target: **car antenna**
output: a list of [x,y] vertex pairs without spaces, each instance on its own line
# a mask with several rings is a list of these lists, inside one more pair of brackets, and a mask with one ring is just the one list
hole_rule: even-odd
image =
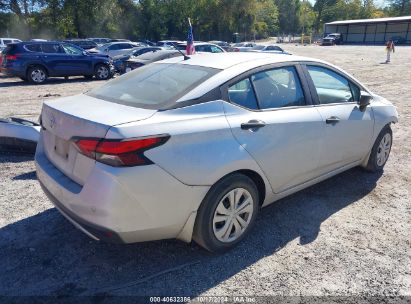
[[184,58],[184,62],[185,60],[189,60],[191,57],[190,57],[185,54],[179,49],[178,48],[177,46],[176,49]]

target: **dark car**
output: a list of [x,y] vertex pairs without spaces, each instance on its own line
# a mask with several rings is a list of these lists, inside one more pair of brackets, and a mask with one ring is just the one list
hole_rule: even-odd
[[134,59],[130,59],[126,61],[126,66],[125,71],[128,72],[137,68],[148,64],[154,62],[174,57],[182,56],[182,53],[176,50],[162,50],[152,53],[147,53],[140,56]]
[[337,33],[328,34],[328,35],[322,39],[321,45],[325,46],[328,45],[337,45],[342,44],[343,40],[343,38],[342,34],[338,33]]
[[406,43],[406,39],[404,37],[400,36],[395,36],[390,39],[396,44],[404,44]]
[[231,46],[228,42],[224,41],[209,41],[209,43],[214,44],[219,46],[227,52],[233,52],[234,50],[233,46],[232,48]]
[[89,78],[95,77],[102,80],[110,78],[114,73],[114,69],[111,60],[108,56],[91,54],[74,45],[62,42],[21,42],[17,43],[9,44],[2,54],[2,63],[0,67],[0,72],[8,76],[20,77],[22,80],[37,84],[44,83],[48,77],[55,77],[82,76]]
[[137,57],[144,54],[151,52],[153,53],[157,51],[164,49],[160,47],[142,47],[140,48],[136,48],[132,50],[128,53],[123,55],[119,55],[112,58],[113,60],[113,64],[115,68],[116,72],[121,73],[121,74],[125,72],[126,65],[126,61],[130,59],[130,58]]
[[91,49],[97,47],[98,45],[97,43],[91,40],[83,39],[73,39],[71,40],[64,40],[64,42],[68,43],[73,44],[80,47],[85,50]]

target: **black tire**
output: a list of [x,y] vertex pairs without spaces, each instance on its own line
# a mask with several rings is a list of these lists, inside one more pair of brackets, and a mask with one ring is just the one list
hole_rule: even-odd
[[34,67],[30,67],[27,72],[27,78],[30,83],[39,84],[45,83],[48,77],[47,72],[45,68],[41,66],[32,66]]
[[93,75],[84,75],[84,78],[88,80],[89,80],[93,79]]
[[28,78],[26,77],[19,77],[22,81],[27,82],[28,82]]
[[[97,64],[94,71],[95,71],[94,75],[96,79],[101,80],[106,80],[110,78],[112,76],[110,70],[109,66],[105,64]],[[104,69],[104,73],[103,71]]]
[[[371,153],[367,164],[366,169],[371,172],[379,172],[383,171],[383,169],[389,157],[390,151],[391,151],[392,141],[392,131],[389,125],[386,125],[381,131],[376,140],[371,151]],[[381,148],[380,144],[384,144],[382,142],[385,137],[385,141],[388,137],[390,139],[389,146],[385,145],[389,149],[385,150],[389,153],[388,154],[384,153],[384,155],[386,155],[385,159],[382,164],[378,157],[381,152]]]
[[[249,178],[242,174],[235,173],[224,178],[215,184],[209,191],[200,206],[198,211],[193,233],[193,239],[201,246],[211,252],[224,252],[234,247],[248,235],[252,229],[260,207],[259,196],[258,190],[254,182]],[[229,199],[221,200],[230,192],[238,188],[246,189],[252,198],[252,213],[249,217],[248,225],[238,237],[232,241],[223,242],[216,237],[213,220],[218,206],[223,202]],[[238,229],[232,225],[227,231],[229,231],[228,235],[231,235],[232,231]],[[245,201],[245,197],[244,200],[237,206],[241,206]],[[224,229],[225,226],[220,229]]]

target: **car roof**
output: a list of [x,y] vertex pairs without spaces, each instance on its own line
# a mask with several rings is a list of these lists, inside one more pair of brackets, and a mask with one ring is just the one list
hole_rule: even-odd
[[280,53],[275,55],[271,53],[239,52],[232,52],[230,53],[200,53],[190,56],[190,59],[185,60],[182,56],[172,58],[153,63],[154,64],[164,64],[171,63],[195,66],[207,67],[221,70],[221,71],[199,85],[184,96],[179,99],[179,101],[189,100],[198,98],[210,91],[210,88],[214,88],[221,85],[234,77],[252,69],[271,64],[291,62],[299,62],[303,61],[308,62],[313,62],[324,63],[332,66],[332,65],[321,60],[310,58],[284,54]]
[[314,61],[321,62],[320,60],[292,55],[281,55],[281,54],[273,56],[272,54],[268,53],[228,52],[230,53],[203,53],[190,56],[190,59],[181,61],[181,58],[174,58],[163,61],[163,62],[184,64],[207,67],[224,70],[234,66],[245,64],[249,66],[255,65],[257,67],[261,65],[297,61]]

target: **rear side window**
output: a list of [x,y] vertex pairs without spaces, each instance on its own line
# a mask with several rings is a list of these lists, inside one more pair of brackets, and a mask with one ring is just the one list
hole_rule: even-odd
[[195,87],[220,71],[221,70],[204,67],[178,64],[157,63],[144,66],[126,74],[107,83],[101,87],[94,89],[87,93],[88,95],[105,100],[121,104],[148,109],[161,109],[172,105],[181,97],[190,91]]
[[30,52],[41,52],[41,49],[40,44],[29,44],[24,46],[24,49]]
[[43,53],[64,53],[64,52],[60,46],[59,44],[43,44],[41,47]]
[[300,106],[305,105],[305,101],[303,92],[299,78],[294,67],[282,67],[258,73],[252,76],[251,78],[255,88],[259,104],[261,109],[268,109],[295,106]]
[[[320,104],[327,104],[347,102],[353,102],[357,98],[359,98],[359,88],[355,89],[356,85],[350,84],[349,80],[337,73],[329,69],[323,67],[315,66],[307,66],[308,70],[315,87],[319,100]],[[353,88],[357,91],[354,93],[358,96],[354,96],[352,89]]]
[[236,83],[228,88],[228,95],[231,102],[246,108],[251,109],[258,109],[257,101],[249,78],[240,81]]
[[9,39],[3,39],[3,43],[6,44],[12,43],[13,41]]

